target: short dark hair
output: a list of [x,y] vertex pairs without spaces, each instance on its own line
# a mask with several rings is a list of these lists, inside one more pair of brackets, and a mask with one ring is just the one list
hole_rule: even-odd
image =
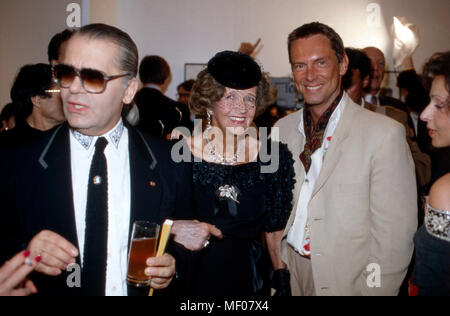
[[0,114],[0,127],[3,127],[3,121],[8,121],[10,118],[15,116],[14,111],[15,111],[13,103],[7,103],[3,108]]
[[408,91],[408,93],[405,98],[405,102],[408,106],[410,108],[417,113],[421,113],[424,109],[430,102],[429,94],[427,90],[424,86],[422,81],[422,77],[418,75],[414,69],[408,69],[410,70],[405,70],[400,73],[397,78],[397,86]]
[[397,87],[405,89],[409,92],[413,92],[415,90],[420,89],[424,89],[421,81],[415,70],[413,69],[409,69],[401,72],[400,73],[397,78]]
[[82,36],[86,36],[91,39],[111,41],[117,45],[120,49],[120,54],[118,62],[119,68],[125,72],[130,73],[132,77],[137,77],[138,64],[139,60],[137,47],[135,43],[129,35],[123,31],[115,27],[105,24],[97,23],[95,24],[90,24],[83,27],[76,31],[73,36],[79,35]]
[[59,33],[55,34],[52,38],[49,43],[47,52],[48,56],[48,59],[49,63],[53,60],[59,60],[60,56],[60,51],[61,45],[65,42],[70,39],[70,38],[74,32],[74,30],[70,29],[65,29],[65,30]]
[[299,39],[306,38],[315,35],[321,34],[327,37],[330,41],[331,47],[336,53],[337,58],[339,63],[342,61],[345,54],[344,49],[344,45],[342,40],[340,36],[330,27],[326,25],[319,22],[313,22],[311,23],[305,24],[291,32],[288,38],[288,47],[289,61],[292,62],[291,57],[291,49],[293,42]]
[[359,70],[361,80],[370,74],[371,65],[371,61],[367,55],[364,51],[360,49],[353,48],[347,47],[349,48],[345,48],[345,52],[349,60],[349,64],[348,69],[346,73],[343,77],[342,83],[344,90],[349,88],[351,84],[352,76],[352,70]]
[[425,80],[425,85],[430,88],[432,79],[437,76],[444,76],[446,84],[447,91],[450,91],[450,50],[445,52],[435,53],[425,64],[423,70],[423,77]]
[[185,81],[178,85],[177,89],[178,91],[181,87],[182,88],[187,91],[191,91],[195,82],[194,78],[189,80]]
[[163,84],[170,75],[170,67],[166,60],[159,56],[145,56],[141,62],[139,69],[139,76],[142,83],[146,84],[150,83],[159,84]]
[[11,99],[14,105],[16,117],[17,120],[23,120],[33,113],[33,104],[31,101],[31,97],[38,96],[45,98],[50,98],[52,95],[44,91],[50,89],[56,85],[52,79],[52,70],[50,65],[41,63],[39,64],[25,65],[20,70],[16,77],[10,92]]

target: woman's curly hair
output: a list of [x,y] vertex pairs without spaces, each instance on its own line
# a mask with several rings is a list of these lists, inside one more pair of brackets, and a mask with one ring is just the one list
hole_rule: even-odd
[[[196,115],[201,118],[206,118],[206,111],[223,97],[225,93],[225,87],[216,81],[210,73],[205,69],[199,73],[196,81],[193,87],[189,103],[190,110]],[[276,87],[271,85],[271,80],[267,73],[263,73],[261,81],[257,84],[256,109],[256,117],[264,112],[268,106],[272,105],[276,101],[278,90]]]

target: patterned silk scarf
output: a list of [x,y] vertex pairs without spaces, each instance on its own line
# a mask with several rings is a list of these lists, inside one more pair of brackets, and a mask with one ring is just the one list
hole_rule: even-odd
[[337,107],[343,95],[342,90],[340,94],[330,106],[319,119],[317,125],[314,125],[309,107],[306,103],[304,113],[303,117],[304,119],[304,127],[306,139],[304,150],[300,155],[300,159],[304,166],[307,174],[312,164],[311,157],[315,151],[321,147],[323,140],[326,128],[331,117],[334,111]]

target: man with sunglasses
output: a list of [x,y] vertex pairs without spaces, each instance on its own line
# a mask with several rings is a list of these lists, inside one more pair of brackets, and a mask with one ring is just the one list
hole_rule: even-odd
[[[127,295],[142,294],[135,288],[127,287],[126,281],[130,228],[134,221],[143,220],[161,223],[165,218],[188,219],[191,211],[190,172],[187,165],[172,163],[169,144],[139,132],[125,122],[121,116],[123,105],[131,103],[138,87],[137,75],[138,55],[137,48],[129,35],[116,28],[102,24],[91,24],[75,32],[69,41],[60,63],[54,66],[54,76],[61,89],[61,95],[67,123],[56,128],[44,138],[19,150],[13,158],[6,154],[1,166],[9,168],[6,186],[0,188],[1,199],[6,201],[4,212],[8,225],[2,231],[2,251],[12,254],[18,248],[27,248],[33,256],[41,256],[42,260],[36,269],[35,283],[40,293],[50,295]],[[172,243],[164,257],[148,259],[145,273],[152,278],[151,286],[157,290],[168,288],[177,270],[178,278],[182,279],[184,275],[184,249]],[[81,281],[77,275],[76,266],[81,267]],[[174,257],[178,260],[176,269]]]

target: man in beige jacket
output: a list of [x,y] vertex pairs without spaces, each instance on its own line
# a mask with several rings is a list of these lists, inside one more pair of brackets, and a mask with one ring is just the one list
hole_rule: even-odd
[[413,250],[413,236],[417,228],[416,187],[414,165],[406,140],[404,127],[395,121],[363,109],[354,103],[341,88],[342,77],[347,69],[348,61],[341,38],[334,30],[318,22],[303,25],[289,35],[289,55],[296,87],[305,99],[305,108],[282,119],[278,123],[280,141],[287,143],[294,156],[297,183],[294,189],[294,207],[281,241],[281,255],[291,274],[292,295],[396,295],[406,274]]

